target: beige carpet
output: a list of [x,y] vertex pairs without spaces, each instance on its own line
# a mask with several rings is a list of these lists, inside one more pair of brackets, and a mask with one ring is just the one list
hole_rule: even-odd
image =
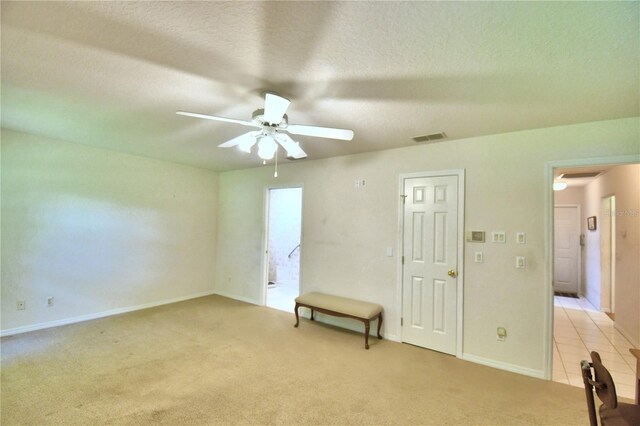
[[583,425],[588,423],[584,393],[580,388],[531,378],[478,365],[417,347],[373,338],[370,351],[363,350],[363,335],[303,320],[296,330],[293,315],[216,296],[211,296],[128,314],[15,336],[2,338],[1,425],[28,424],[171,424],[325,424],[552,425]]

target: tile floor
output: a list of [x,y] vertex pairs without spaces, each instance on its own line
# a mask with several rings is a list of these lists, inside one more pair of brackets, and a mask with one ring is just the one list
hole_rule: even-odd
[[554,301],[554,324],[553,381],[565,383],[579,387],[583,387],[580,366],[580,360],[585,359],[590,360],[589,351],[597,351],[600,355],[605,366],[610,372],[615,383],[618,396],[633,399],[635,395],[635,371],[636,361],[629,351],[631,344],[621,333],[614,328],[613,321],[605,314],[597,310],[584,297],[579,299],[555,296]]
[[285,282],[283,283],[279,282],[275,285],[268,288],[266,305],[271,308],[277,309],[292,313],[294,311],[295,303],[295,299],[299,294],[299,287],[298,283]]

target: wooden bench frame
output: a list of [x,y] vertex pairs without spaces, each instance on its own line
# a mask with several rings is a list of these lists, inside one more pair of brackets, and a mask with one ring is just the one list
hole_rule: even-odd
[[380,332],[383,319],[382,312],[371,318],[365,318],[321,308],[307,304],[300,303],[296,302],[294,310],[296,318],[295,328],[297,328],[299,324],[299,318],[298,307],[304,307],[309,308],[311,312],[310,320],[314,322],[314,311],[333,316],[350,318],[358,320],[363,322],[365,326],[365,349],[369,350],[369,344],[368,342],[370,330],[370,321],[378,319],[377,334],[378,339],[382,339]]

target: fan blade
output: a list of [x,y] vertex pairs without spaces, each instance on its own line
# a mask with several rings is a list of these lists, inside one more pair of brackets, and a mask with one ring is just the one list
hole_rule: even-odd
[[270,93],[266,93],[265,98],[265,102],[264,113],[263,117],[266,122],[274,124],[279,124],[282,120],[284,115],[287,110],[288,106],[290,105],[290,101],[286,99],[276,95]]
[[335,139],[346,140],[352,140],[354,135],[353,130],[330,128],[313,126],[303,125],[288,125],[285,130],[292,134]]
[[278,133],[275,138],[280,145],[286,150],[288,156],[292,157],[296,159],[306,158],[307,156],[300,146],[298,142],[296,142],[287,135],[283,133]]
[[249,152],[251,148],[256,141],[256,137],[261,131],[250,131],[221,144],[217,146],[224,148],[232,147],[237,145],[241,145],[241,147],[244,151]]
[[262,127],[251,121],[238,120],[229,118],[208,115],[196,113],[187,112],[183,111],[177,111],[176,114],[180,115],[193,117],[206,119],[215,121],[219,121],[233,123],[242,125],[246,126],[257,127]]

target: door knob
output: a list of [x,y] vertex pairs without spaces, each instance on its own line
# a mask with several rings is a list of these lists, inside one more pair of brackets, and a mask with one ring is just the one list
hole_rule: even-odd
[[449,269],[448,271],[448,275],[453,278],[455,278],[457,276],[457,272],[453,269]]

